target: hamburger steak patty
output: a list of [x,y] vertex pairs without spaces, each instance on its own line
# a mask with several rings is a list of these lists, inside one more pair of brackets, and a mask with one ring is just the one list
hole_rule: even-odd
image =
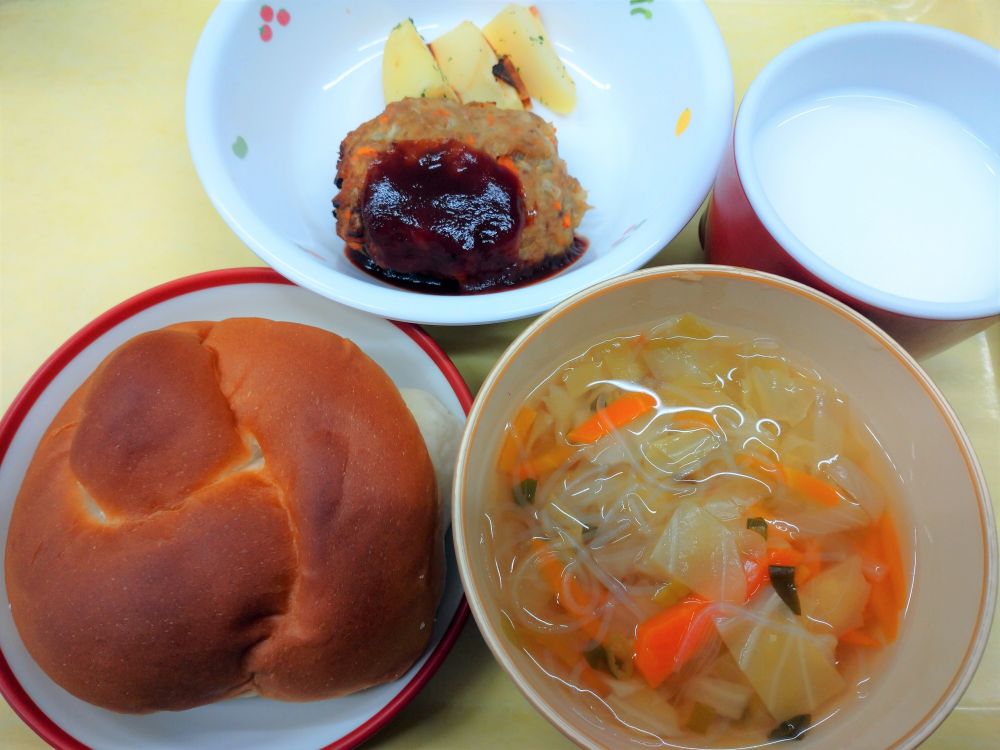
[[337,173],[338,194],[333,201],[338,233],[345,241],[348,255],[364,269],[391,281],[408,283],[429,291],[474,292],[515,285],[562,267],[578,257],[584,245],[574,234],[587,208],[585,190],[566,171],[565,162],[558,156],[554,128],[532,112],[503,110],[490,105],[463,105],[442,99],[407,99],[389,104],[383,114],[352,131],[341,144]]

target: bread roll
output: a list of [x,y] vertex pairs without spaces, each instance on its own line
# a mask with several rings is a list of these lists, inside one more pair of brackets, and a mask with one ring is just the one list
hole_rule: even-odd
[[442,533],[432,463],[414,420],[389,376],[351,342],[318,328],[255,319],[233,319],[220,322],[180,324],[138,336],[111,353],[63,407],[41,440],[15,503],[8,536],[4,569],[13,617],[27,650],[52,679],[78,698],[121,713],[183,709],[250,692],[281,700],[308,700],[342,695],[397,678],[409,668],[427,645],[443,583]]

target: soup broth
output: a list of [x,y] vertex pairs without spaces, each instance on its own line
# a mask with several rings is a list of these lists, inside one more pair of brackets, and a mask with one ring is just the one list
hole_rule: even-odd
[[590,704],[589,718],[647,745],[749,746],[797,737],[831,717],[845,701],[862,698],[887,646],[895,640],[909,588],[895,523],[898,490],[877,440],[833,383],[770,340],[683,315],[641,332],[608,339],[566,363],[537,387],[511,417],[498,454],[496,492],[488,504],[483,534],[491,553],[505,636],[544,670]]

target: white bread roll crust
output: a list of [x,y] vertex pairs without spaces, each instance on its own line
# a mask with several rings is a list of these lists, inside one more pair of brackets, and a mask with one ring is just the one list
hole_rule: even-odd
[[314,327],[256,319],[233,319],[215,323],[186,323],[140,335],[112,352],[63,407],[41,440],[16,500],[7,540],[5,574],[14,621],[30,654],[52,679],[77,697],[111,710],[134,713],[183,709],[249,692],[284,700],[309,700],[342,695],[397,678],[409,668],[427,645],[443,583],[443,549],[433,467],[414,420],[389,376],[351,342]]

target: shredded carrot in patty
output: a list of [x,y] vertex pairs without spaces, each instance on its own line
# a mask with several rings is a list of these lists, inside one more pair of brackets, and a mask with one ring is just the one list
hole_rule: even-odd
[[512,158],[508,155],[504,155],[497,158],[498,164],[519,176],[519,171]]
[[571,225],[571,219],[569,213],[563,215],[562,223],[564,228],[569,228]]

